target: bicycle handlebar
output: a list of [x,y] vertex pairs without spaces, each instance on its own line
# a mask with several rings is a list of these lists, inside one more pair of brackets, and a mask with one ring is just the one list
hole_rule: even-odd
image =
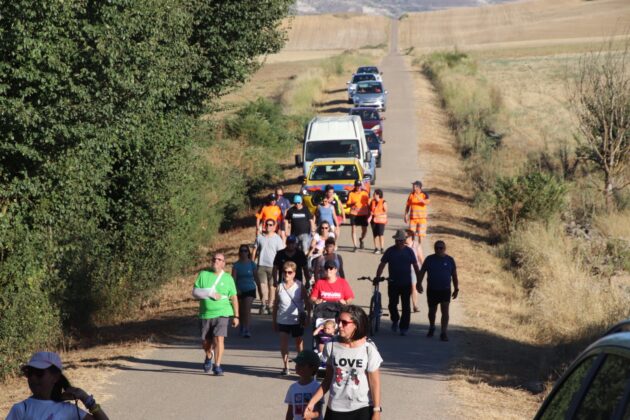
[[372,278],[368,276],[361,276],[363,277],[358,277],[357,280],[367,280],[373,283],[374,284],[385,281],[391,281],[391,279],[390,278],[382,277],[384,276]]

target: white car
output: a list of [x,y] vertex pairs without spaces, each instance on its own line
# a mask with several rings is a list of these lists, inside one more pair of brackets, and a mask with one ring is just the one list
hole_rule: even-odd
[[382,75],[383,73],[375,66],[362,66],[357,68],[356,74],[363,73],[367,73],[376,75],[375,76],[377,81],[383,81],[382,79]]
[[378,80],[375,74],[369,73],[357,73],[353,75],[351,80],[347,82],[348,99],[348,103],[353,103],[353,98],[355,91],[356,93],[357,84],[361,82],[368,81],[376,81]]

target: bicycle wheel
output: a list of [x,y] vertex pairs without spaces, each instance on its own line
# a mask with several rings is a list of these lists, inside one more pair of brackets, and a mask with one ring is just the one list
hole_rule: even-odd
[[374,324],[374,330],[375,334],[379,330],[380,326],[380,321],[382,313],[381,299],[381,295],[378,291],[374,297],[375,305],[375,312],[373,324]]
[[368,320],[369,318],[369,334],[370,336],[374,336],[378,330],[377,321],[375,321],[379,318],[377,315],[377,302],[375,297],[374,295],[371,299]]

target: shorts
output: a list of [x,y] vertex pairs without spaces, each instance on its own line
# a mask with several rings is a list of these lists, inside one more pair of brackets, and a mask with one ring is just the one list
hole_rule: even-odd
[[427,231],[427,219],[411,219],[409,222],[409,229],[413,230],[420,237],[426,237]]
[[240,292],[238,295],[238,300],[250,297],[253,299],[257,298],[256,297],[256,290],[254,289],[255,290],[244,291],[246,292]]
[[441,303],[449,303],[451,299],[451,289],[441,290],[437,290],[427,289],[427,301],[429,306],[436,306]]
[[372,221],[371,225],[373,234],[373,236],[383,236],[385,231],[385,224],[379,223],[373,223]]
[[258,277],[260,281],[261,285],[267,284],[268,283],[273,284],[274,282],[272,274],[273,272],[273,267],[258,266],[257,271]]
[[325,415],[324,420],[369,420],[372,418],[373,410],[371,406],[366,406],[353,411],[345,412],[340,412],[334,411],[328,407]]
[[367,216],[353,215],[351,213],[350,218],[350,225],[361,226],[368,226],[367,220]]
[[204,319],[200,319],[201,329],[201,339],[210,341],[215,336],[228,337],[228,331],[229,317],[218,317],[216,318]]
[[305,328],[300,325],[294,325],[278,324],[278,328],[279,332],[282,332],[291,335],[291,337],[295,338],[302,337],[304,333],[304,329]]

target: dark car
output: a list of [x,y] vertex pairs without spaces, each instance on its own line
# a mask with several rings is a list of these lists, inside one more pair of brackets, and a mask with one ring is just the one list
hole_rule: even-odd
[[361,118],[363,127],[365,129],[370,129],[376,133],[382,140],[383,136],[383,121],[385,118],[381,116],[378,110],[374,108],[368,107],[353,107],[349,112],[350,115],[357,115]]
[[380,168],[381,166],[382,155],[383,155],[382,149],[382,145],[384,142],[374,131],[370,129],[363,130],[364,131],[368,147],[376,160],[376,167]]
[[358,67],[356,72],[354,73],[368,73],[376,75],[377,79],[377,80],[382,81],[382,72],[379,71],[378,67],[374,66],[360,66],[362,67]]
[[630,419],[630,318],[609,330],[606,335],[589,346],[572,364],[557,382],[536,415],[535,420],[564,419],[606,419],[623,420]]

